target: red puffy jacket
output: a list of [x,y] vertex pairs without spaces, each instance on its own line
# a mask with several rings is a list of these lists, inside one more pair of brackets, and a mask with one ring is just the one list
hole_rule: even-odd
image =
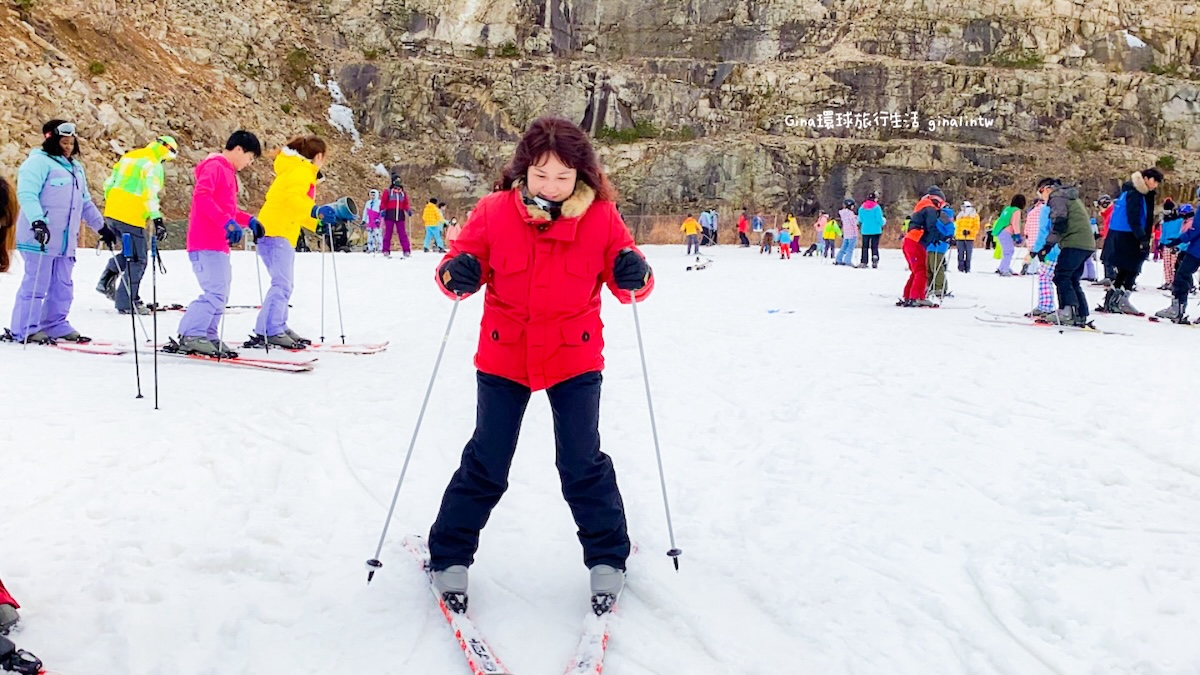
[[[629,292],[618,290],[612,278],[613,262],[622,249],[634,247],[634,241],[612,202],[596,201],[593,189],[580,181],[573,195],[563,203],[560,217],[552,222],[545,211],[524,205],[520,186],[482,198],[442,262],[464,252],[478,258],[486,291],[475,366],[483,372],[519,382],[535,392],[587,372],[603,370],[603,325],[600,318],[600,288],[605,282],[623,304],[631,301]],[[653,289],[653,276],[647,286],[637,292],[639,302]],[[439,286],[449,297],[455,297],[442,286],[440,276],[435,274]]]

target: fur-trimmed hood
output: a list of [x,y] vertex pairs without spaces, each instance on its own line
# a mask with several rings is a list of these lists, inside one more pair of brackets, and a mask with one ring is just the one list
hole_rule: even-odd
[[[575,189],[571,196],[562,203],[560,218],[575,219],[582,217],[595,200],[596,194],[592,188],[582,181],[577,181]],[[551,215],[544,210],[534,205],[525,204],[529,217],[536,221],[551,221]],[[513,189],[523,191],[526,187],[524,181],[518,181],[514,184]]]
[[1144,178],[1140,172],[1134,172],[1130,178],[1130,182],[1133,186],[1140,194],[1145,195],[1151,191],[1146,183]]

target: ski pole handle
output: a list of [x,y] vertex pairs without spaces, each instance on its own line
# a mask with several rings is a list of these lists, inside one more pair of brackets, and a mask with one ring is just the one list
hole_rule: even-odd
[[127,259],[133,259],[132,240],[132,236],[128,233],[122,233],[122,256]]

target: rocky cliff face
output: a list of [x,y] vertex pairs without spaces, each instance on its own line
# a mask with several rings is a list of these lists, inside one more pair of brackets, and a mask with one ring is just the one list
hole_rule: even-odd
[[[716,203],[728,209],[744,204],[806,212],[877,188],[899,213],[928,182],[941,183],[951,198],[996,205],[1040,174],[1066,174],[1093,190],[1112,189],[1118,177],[1157,161],[1172,168],[1167,192],[1187,193],[1200,173],[1200,20],[1193,2],[1044,1],[966,2],[952,8],[929,0],[697,0],[649,3],[626,0],[434,0],[200,1],[31,0],[9,4],[0,26],[14,57],[0,65],[0,170],[11,174],[49,116],[73,117],[81,123],[92,181],[102,180],[117,153],[168,132],[180,137],[186,151],[169,176],[168,215],[184,216],[192,165],[238,126],[254,130],[272,145],[312,130],[336,141],[324,195],[363,194],[391,167],[401,171],[420,199],[432,192],[462,206],[486,190],[525,125],[540,114],[562,114],[594,132],[629,213],[663,213]],[[245,176],[247,204],[257,206],[272,174],[266,161]]]

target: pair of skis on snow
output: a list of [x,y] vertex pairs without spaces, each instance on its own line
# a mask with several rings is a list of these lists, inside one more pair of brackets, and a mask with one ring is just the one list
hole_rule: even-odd
[[[427,574],[430,588],[443,615],[453,632],[464,655],[472,675],[511,675],[511,671],[504,666],[479,629],[466,613],[455,613],[449,608],[432,581],[432,576],[429,572],[430,555],[426,541],[422,537],[411,535],[403,539],[403,544]],[[598,675],[602,673],[615,603],[607,611],[597,615],[592,609],[586,614],[580,639],[564,671],[564,675]]]
[[986,316],[976,316],[975,318],[983,323],[1010,325],[1020,325],[1056,329],[1059,333],[1072,332],[1078,332],[1098,334],[1128,336],[1131,334],[1121,332],[1098,329],[1093,326],[1076,326],[1056,323],[1052,321],[1035,319],[1029,316],[1014,314],[1005,314],[986,312]]
[[[318,354],[330,353],[366,355],[379,353],[387,349],[389,342],[362,344],[313,343],[304,349],[287,349],[279,346],[271,349],[291,354],[304,353],[300,357],[287,360],[268,357],[246,356],[244,350],[234,357],[216,357],[179,351],[177,342],[169,338],[167,343],[159,346],[158,354],[163,357],[184,359],[226,366],[283,372],[311,372],[319,356],[307,354],[314,352]],[[117,356],[132,352],[132,347],[123,343],[93,340],[88,342],[53,341],[42,343],[28,343],[32,345],[79,353]]]

